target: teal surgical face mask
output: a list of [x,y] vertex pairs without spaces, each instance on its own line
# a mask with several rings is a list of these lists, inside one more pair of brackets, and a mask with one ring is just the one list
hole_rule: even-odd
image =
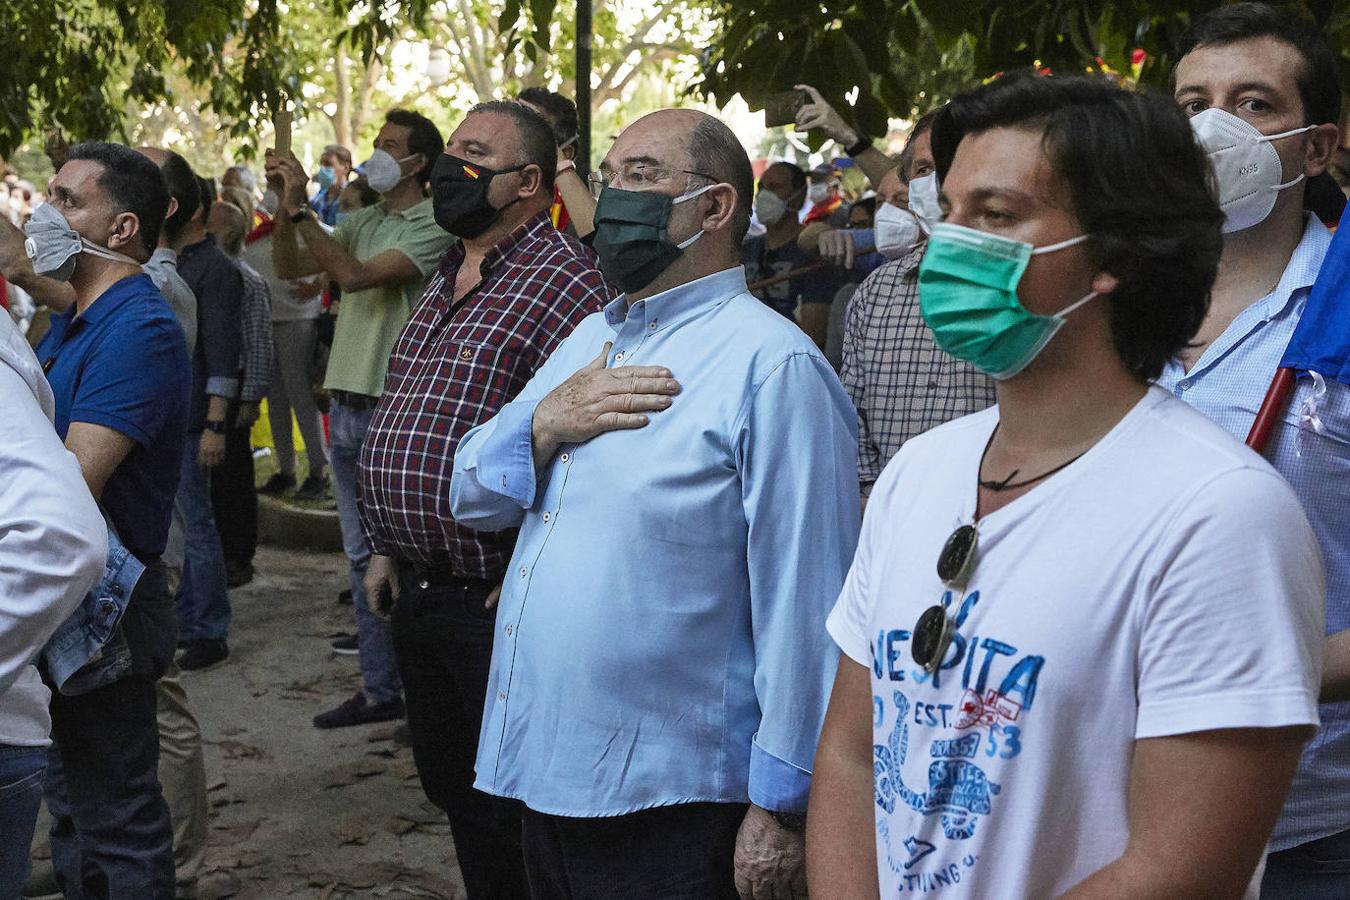
[[1088,234],[1040,247],[950,223],[935,224],[919,269],[920,310],[939,348],[996,379],[1008,379],[1022,371],[1042,350],[1065,323],[1066,316],[1098,295],[1093,291],[1053,316],[1030,313],[1017,299],[1016,288],[1032,256],[1058,251],[1087,241]]

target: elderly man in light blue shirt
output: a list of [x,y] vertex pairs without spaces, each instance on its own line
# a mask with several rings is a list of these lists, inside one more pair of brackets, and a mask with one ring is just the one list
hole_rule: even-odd
[[[1325,227],[1303,208],[1306,180],[1323,174],[1337,144],[1340,97],[1332,53],[1315,27],[1281,8],[1242,3],[1221,8],[1196,20],[1174,72],[1175,97],[1215,164],[1216,184],[1226,214],[1224,248],[1208,314],[1192,347],[1166,369],[1158,382],[1239,438],[1245,437],[1300,319],[1332,238]],[[1326,567],[1327,609],[1319,732],[1308,743],[1270,845],[1261,894],[1263,900],[1317,900],[1350,897],[1350,669],[1350,465],[1350,387],[1316,374],[1300,380],[1288,409],[1264,453],[1293,487],[1317,536]],[[1245,124],[1261,134],[1239,139]],[[1225,132],[1214,131],[1215,119],[1228,124]],[[1279,165],[1262,165],[1275,156]]]
[[836,658],[823,624],[853,555],[859,524],[855,454],[855,415],[831,367],[804,334],[749,295],[737,250],[749,221],[753,177],[744,151],[726,126],[701,112],[667,109],[639,120],[619,137],[602,166],[594,245],[604,271],[626,294],[582,322],[514,401],[463,439],[457,454],[452,490],[454,516],[462,525],[522,529],[503,592],[477,766],[479,789],[524,802],[526,864],[535,898],[804,896],[802,825],[813,759]]

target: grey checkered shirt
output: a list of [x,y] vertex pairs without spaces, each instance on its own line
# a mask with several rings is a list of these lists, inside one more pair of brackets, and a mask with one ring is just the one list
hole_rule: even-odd
[[926,242],[904,257],[881,266],[864,280],[850,301],[846,320],[841,379],[859,414],[859,475],[862,491],[866,496],[885,465],[908,439],[942,423],[983,409],[996,402],[993,380],[937,348],[931,332],[919,313],[918,270]]
[[274,345],[271,312],[271,290],[262,276],[239,257],[235,259],[243,278],[245,294],[241,309],[243,332],[241,359],[242,376],[239,399],[244,402],[258,403],[266,397],[272,375]]

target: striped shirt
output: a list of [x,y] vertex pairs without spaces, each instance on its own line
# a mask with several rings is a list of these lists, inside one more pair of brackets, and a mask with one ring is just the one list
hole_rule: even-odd
[[994,381],[971,366],[939,350],[919,310],[918,269],[926,243],[907,255],[879,267],[863,281],[850,302],[845,325],[841,379],[858,413],[858,471],[863,493],[868,494],[885,465],[908,439],[946,422],[983,409],[995,403]]
[[[1178,360],[1169,363],[1157,383],[1209,417],[1239,440],[1245,439],[1277,367],[1301,317],[1332,239],[1326,228],[1309,213],[1303,235],[1274,291],[1244,309],[1187,372]],[[1329,634],[1350,628],[1350,493],[1350,388],[1331,378],[1301,376],[1290,403],[1264,454],[1288,481],[1298,497],[1318,539],[1326,569],[1326,626]],[[1269,846],[1274,852],[1350,830],[1350,806],[1343,801],[1350,793],[1350,702],[1320,705],[1321,728],[1304,748],[1302,760]]]

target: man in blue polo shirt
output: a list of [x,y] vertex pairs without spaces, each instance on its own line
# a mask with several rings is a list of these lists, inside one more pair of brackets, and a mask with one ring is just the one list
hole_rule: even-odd
[[124,146],[93,142],[77,145],[49,185],[50,202],[39,208],[25,228],[35,274],[70,281],[76,305],[56,317],[37,351],[55,395],[57,431],[78,460],[87,484],[125,545],[147,568],[129,600],[120,628],[131,653],[131,669],[119,680],[75,697],[52,693],[53,747],[47,800],[54,817],[52,836],[53,861],[63,893],[88,899],[131,897],[166,900],[174,896],[171,824],[156,772],[158,752],[155,683],[171,658],[176,640],[174,610],[160,556],[164,550],[180,468],[191,374],[185,337],[166,301],[141,268],[155,246],[170,201],[164,178],[153,162]]

